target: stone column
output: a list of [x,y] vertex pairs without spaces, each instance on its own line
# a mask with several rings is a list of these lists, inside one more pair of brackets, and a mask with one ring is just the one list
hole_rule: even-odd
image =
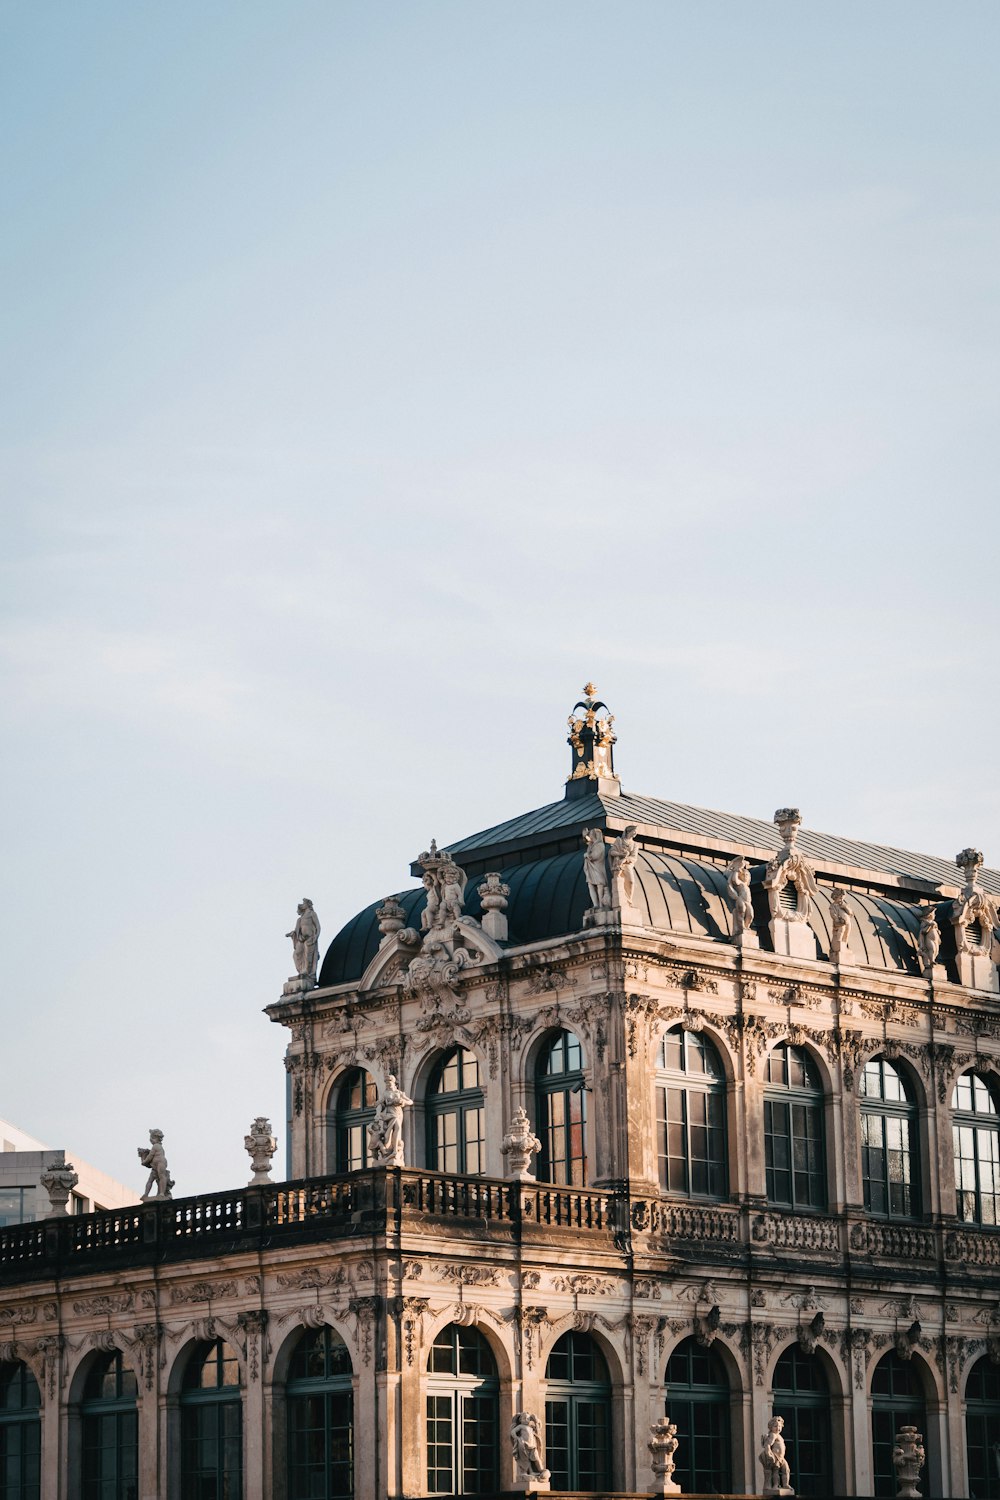
[[268,1316],[265,1310],[253,1309],[238,1315],[238,1324],[246,1339],[246,1376],[244,1390],[244,1442],[245,1466],[244,1487],[247,1495],[268,1495],[271,1489],[270,1476],[266,1476],[263,1380],[264,1351]]

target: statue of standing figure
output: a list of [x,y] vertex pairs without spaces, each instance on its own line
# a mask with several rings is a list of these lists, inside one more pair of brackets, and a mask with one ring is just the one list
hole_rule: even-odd
[[940,950],[942,939],[936,916],[936,909],[933,904],[927,904],[920,908],[920,925],[917,941],[917,946],[922,973],[925,978],[930,978]]
[[851,962],[849,942],[852,927],[853,915],[847,905],[846,899],[847,893],[843,888],[838,887],[833,890],[830,898],[831,932],[830,957],[833,962]]
[[634,883],[634,867],[638,853],[638,847],[634,836],[637,830],[637,825],[629,825],[612,842],[608,851],[608,860],[612,884],[613,904],[619,908],[633,905]]
[[320,925],[311,900],[304,898],[297,907],[297,920],[292,930],[285,935],[293,941],[293,958],[296,974],[303,981],[315,983],[318,961],[318,941],[320,933]]
[[586,847],[584,858],[584,871],[592,908],[596,910],[610,910],[611,902],[607,871],[606,846],[603,832],[600,828],[591,829],[583,828],[582,834]]
[[767,1432],[763,1437],[759,1460],[763,1470],[764,1483],[762,1491],[763,1495],[791,1496],[795,1491],[790,1487],[790,1469],[786,1454],[786,1446],[782,1435],[783,1417],[773,1415],[768,1424]]
[[404,1163],[403,1116],[404,1107],[412,1105],[413,1101],[398,1087],[395,1076],[390,1074],[383,1092],[377,1103],[374,1116],[368,1128],[368,1153],[373,1166],[403,1167]]
[[[145,1202],[154,1197],[170,1199],[174,1181],[169,1175],[166,1157],[163,1147],[163,1131],[152,1128],[149,1133],[150,1144],[148,1148],[137,1148],[140,1164],[150,1170],[144,1192],[141,1196],[141,1201]],[[155,1185],[156,1193],[152,1191]]]
[[[748,858],[737,855],[726,869],[728,894],[733,903],[733,941],[738,946],[756,946],[756,935],[753,928],[754,916],[750,884],[750,868]],[[747,938],[754,939],[752,945]]]
[[548,1485],[550,1471],[544,1467],[541,1450],[540,1420],[533,1413],[517,1412],[513,1418],[510,1434],[516,1471],[517,1482],[523,1486],[539,1487]]

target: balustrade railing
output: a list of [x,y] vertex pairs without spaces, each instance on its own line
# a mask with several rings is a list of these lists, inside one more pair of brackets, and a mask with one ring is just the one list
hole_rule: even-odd
[[92,1269],[182,1259],[300,1240],[395,1236],[428,1221],[441,1220],[444,1234],[466,1227],[476,1234],[518,1240],[552,1236],[601,1236],[605,1246],[626,1254],[643,1244],[654,1253],[687,1244],[700,1257],[715,1250],[729,1258],[750,1253],[821,1254],[833,1260],[856,1254],[900,1263],[946,1261],[969,1269],[994,1272],[1000,1269],[1000,1231],[959,1226],[952,1220],[921,1226],[866,1219],[801,1214],[650,1196],[632,1198],[623,1183],[598,1189],[468,1176],[392,1167],[297,1181],[69,1216],[0,1228],[0,1282],[73,1274]]

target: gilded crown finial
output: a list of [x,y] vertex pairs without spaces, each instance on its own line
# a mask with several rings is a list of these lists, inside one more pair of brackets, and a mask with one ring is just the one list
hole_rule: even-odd
[[592,681],[588,681],[588,683],[584,685],[583,692],[587,697],[592,699],[596,697],[597,689],[595,685]]
[[569,733],[568,741],[572,756],[569,783],[585,781],[618,783],[613,764],[613,747],[615,743],[614,720],[605,703],[596,697],[597,688],[591,680],[582,689],[585,697],[576,703],[568,721]]

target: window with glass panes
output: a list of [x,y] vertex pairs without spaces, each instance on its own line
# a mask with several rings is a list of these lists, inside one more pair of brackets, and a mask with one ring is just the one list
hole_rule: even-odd
[[911,1218],[920,1212],[919,1186],[915,1149],[917,1118],[916,1104],[902,1074],[885,1058],[879,1057],[869,1061],[862,1070],[861,1082],[862,1171],[865,1208],[872,1214],[889,1217]]
[[827,1200],[824,1161],[823,1096],[818,1074],[805,1050],[780,1042],[768,1055],[765,1082],[765,1156],[767,1197],[772,1204],[797,1208],[825,1208]]
[[468,1175],[480,1174],[485,1170],[484,1149],[484,1097],[481,1087],[478,1061],[470,1050],[457,1046],[443,1057],[432,1073],[427,1098],[428,1162],[433,1169]]
[[0,1362],[0,1500],[40,1500],[40,1391],[34,1375],[22,1361]]
[[33,1208],[35,1189],[31,1187],[19,1187],[0,1188],[0,1228],[34,1221],[35,1215]]
[[797,1494],[830,1495],[834,1494],[830,1397],[829,1386],[819,1358],[795,1345],[784,1351],[778,1360],[774,1372],[772,1410],[784,1419],[783,1435],[791,1471],[791,1484]]
[[374,1080],[364,1068],[354,1068],[346,1074],[337,1091],[333,1124],[334,1146],[331,1158],[335,1172],[349,1172],[368,1167],[368,1127],[374,1116],[377,1099],[377,1088]]
[[242,1404],[239,1364],[233,1349],[222,1339],[197,1345],[187,1365],[180,1399],[181,1415],[181,1473],[183,1500],[242,1500],[243,1487],[242,1438]]
[[965,1221],[991,1225],[1000,1224],[1000,1123],[994,1091],[978,1073],[970,1072],[959,1077],[952,1094],[954,1161],[958,1216]]
[[679,1446],[674,1456],[676,1467],[673,1477],[683,1493],[708,1494],[730,1492],[732,1488],[730,1388],[722,1358],[716,1350],[703,1348],[694,1338],[688,1338],[675,1349],[667,1364],[665,1412],[669,1419],[676,1424]]
[[587,1179],[586,1132],[586,1091],[581,1047],[577,1037],[569,1031],[559,1031],[542,1049],[536,1069],[536,1114],[542,1147],[538,1160],[538,1175],[541,1180],[552,1183],[583,1186]]
[[347,1500],[353,1495],[353,1405],[352,1362],[344,1340],[329,1326],[304,1333],[291,1355],[286,1389],[287,1417],[288,1500],[312,1500],[318,1496],[335,1496]]
[[979,1500],[1000,1500],[1000,1369],[987,1355],[973,1366],[968,1378],[965,1395],[967,1456],[969,1493]]
[[82,1500],[138,1500],[138,1446],[137,1383],[135,1375],[124,1362],[122,1354],[117,1352],[99,1357],[88,1373],[81,1404],[82,1436]]
[[499,1450],[499,1384],[495,1359],[483,1335],[475,1327],[450,1324],[439,1333],[432,1346],[428,1362],[426,1412],[427,1480],[429,1494],[452,1495],[493,1494],[498,1486]]
[[929,1441],[924,1400],[913,1361],[903,1361],[895,1351],[890,1351],[877,1365],[872,1378],[872,1448],[874,1496],[889,1497],[897,1495],[898,1483],[892,1459],[896,1433],[903,1425],[914,1425],[924,1436],[925,1448]]
[[546,1431],[545,1463],[551,1472],[551,1486],[554,1490],[601,1491],[611,1487],[611,1386],[606,1363],[594,1340],[587,1334],[574,1331],[564,1334],[554,1346],[546,1366],[546,1396],[545,1409]]
[[725,1080],[720,1059],[711,1042],[698,1033],[678,1027],[667,1032],[660,1047],[656,1085],[659,1176],[663,1191],[694,1196],[723,1197],[727,1190],[725,1123]]

